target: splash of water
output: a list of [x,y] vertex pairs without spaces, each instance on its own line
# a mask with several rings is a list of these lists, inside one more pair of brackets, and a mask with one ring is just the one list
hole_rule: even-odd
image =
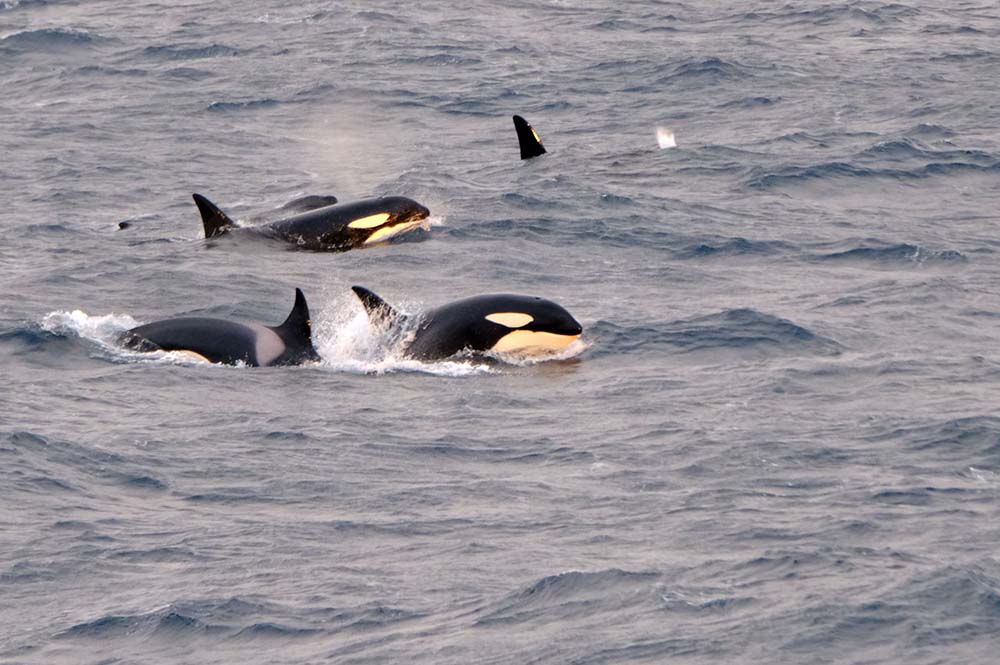
[[319,365],[336,371],[369,374],[381,374],[395,372],[420,372],[443,376],[458,377],[486,374],[492,371],[487,365],[470,359],[423,362],[406,357],[404,353],[405,345],[411,340],[417,317],[406,317],[408,324],[401,329],[372,325],[366,313],[354,303],[335,303],[325,309],[322,322],[313,327],[314,344],[322,359]]
[[656,133],[658,145],[662,149],[666,149],[676,147],[675,135],[672,129],[665,127],[657,127]]

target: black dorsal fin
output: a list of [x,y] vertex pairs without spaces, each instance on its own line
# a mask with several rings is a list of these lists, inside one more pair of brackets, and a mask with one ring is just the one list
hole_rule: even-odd
[[519,142],[521,157],[522,160],[539,156],[547,152],[543,145],[539,136],[527,121],[522,117],[514,114],[513,119]]
[[234,222],[219,208],[216,205],[200,194],[194,193],[193,198],[200,211],[204,227],[205,238],[211,238],[225,233],[236,226]]
[[278,326],[272,328],[282,339],[290,350],[308,359],[316,359],[317,357],[312,341],[311,330],[311,319],[309,309],[304,295],[300,288],[296,288],[294,306],[285,321]]
[[333,205],[338,204],[338,197],[331,195],[306,195],[290,201],[281,206],[280,210],[292,212],[305,212],[316,209]]
[[363,305],[370,319],[392,320],[398,317],[398,313],[392,307],[376,294],[366,288],[358,286],[352,286],[352,289]]

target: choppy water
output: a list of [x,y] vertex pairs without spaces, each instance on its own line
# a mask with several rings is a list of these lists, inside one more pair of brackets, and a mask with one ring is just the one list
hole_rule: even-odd
[[[1000,7],[991,2],[748,2],[258,3],[1,1],[0,8],[0,120],[3,243],[0,252],[0,661],[7,663],[651,663],[672,662],[993,663],[1000,645],[1000,278],[997,212],[1000,201]],[[507,291],[542,295],[564,304],[585,326],[584,344],[561,361],[526,365],[422,364],[388,355],[349,291],[358,283],[413,311],[477,293]],[[409,242],[340,254],[305,253],[258,241],[202,241],[193,190],[248,220],[305,194],[408,195],[430,206],[438,225]],[[280,322],[297,287],[309,297],[323,363],[297,368],[252,369],[210,366],[167,354],[143,358],[114,346],[115,333],[133,324],[190,313]],[[545,140],[549,155],[521,163],[509,116],[527,116]],[[677,148],[657,148],[657,127],[675,131]]]

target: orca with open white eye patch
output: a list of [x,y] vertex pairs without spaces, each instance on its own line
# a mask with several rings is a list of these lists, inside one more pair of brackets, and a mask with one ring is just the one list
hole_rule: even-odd
[[[412,338],[406,344],[405,355],[422,360],[443,359],[464,351],[510,353],[518,355],[534,355],[552,353],[561,350],[580,337],[583,327],[562,307],[556,303],[539,297],[508,294],[492,294],[469,297],[434,309],[419,316]],[[397,326],[400,314],[372,291],[355,285],[353,289],[372,320]]]
[[123,333],[119,341],[126,347],[138,351],[183,351],[199,356],[213,363],[230,364],[244,363],[250,366],[294,365],[319,359],[311,340],[311,322],[307,303],[301,289],[296,289],[295,303],[291,312],[283,323],[273,327],[254,322],[245,323],[205,317],[196,317],[169,319],[139,326]]
[[[201,213],[206,238],[213,238],[233,232],[250,233],[281,240],[303,249],[323,251],[340,251],[383,242],[424,225],[430,213],[426,207],[409,198],[397,196],[374,198],[317,207],[280,220],[252,227],[240,227],[224,212],[205,197],[196,193],[193,197]],[[315,197],[318,203],[322,197]]]
[[518,115],[514,115],[513,120],[519,143],[521,159],[524,160],[539,156],[547,152],[542,144],[540,136],[524,118]]

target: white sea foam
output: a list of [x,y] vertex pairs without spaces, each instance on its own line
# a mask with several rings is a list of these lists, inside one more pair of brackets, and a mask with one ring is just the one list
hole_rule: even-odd
[[662,149],[664,149],[676,147],[676,143],[674,131],[672,129],[665,127],[657,127],[656,133],[658,145]]

